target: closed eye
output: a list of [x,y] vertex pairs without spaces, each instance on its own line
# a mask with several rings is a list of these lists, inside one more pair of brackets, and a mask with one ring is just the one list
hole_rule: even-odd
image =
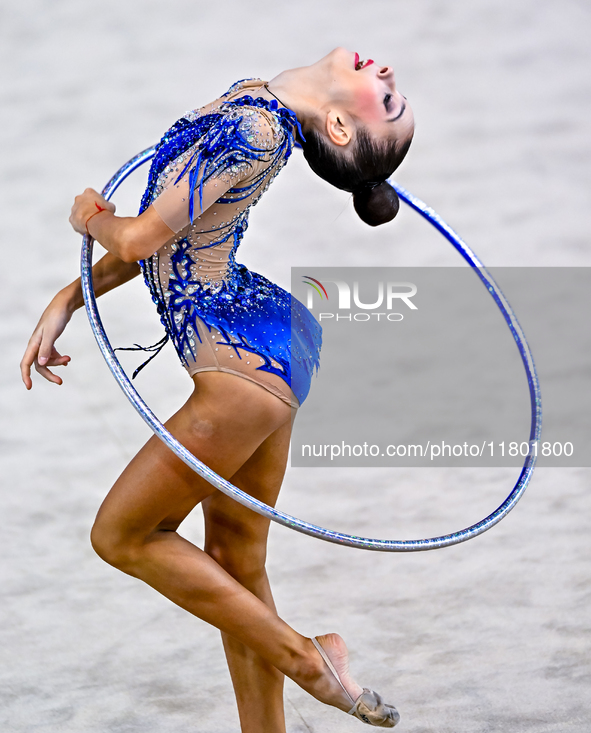
[[[397,120],[404,114],[406,107],[406,102],[403,100],[400,110],[394,117],[387,119],[388,122],[393,122]],[[386,110],[389,111],[389,108],[387,102],[391,102],[392,96],[391,94],[386,94],[384,101],[384,105],[386,106]]]

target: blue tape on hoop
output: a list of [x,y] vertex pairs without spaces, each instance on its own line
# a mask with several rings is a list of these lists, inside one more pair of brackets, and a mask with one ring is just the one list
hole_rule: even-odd
[[[508,496],[496,510],[479,522],[459,531],[436,537],[414,540],[396,540],[363,538],[327,529],[296,518],[267,505],[250,496],[221,477],[193,455],[170,434],[142,399],[123,370],[107,338],[98,310],[92,282],[92,265],[93,239],[84,235],[81,258],[82,288],[88,316],[95,338],[111,372],[134,407],[157,436],[184,462],[215,487],[241,504],[269,519],[294,530],[329,542],[367,550],[394,552],[409,552],[430,550],[454,545],[476,537],[491,528],[506,516],[521,498],[532,476],[536,461],[537,447],[541,432],[541,396],[534,362],[522,330],[508,302],[490,275],[472,251],[461,239],[432,209],[394,182],[390,181],[401,199],[433,225],[458,251],[471,266],[499,307],[518,347],[527,376],[530,393],[531,409],[530,450],[517,481]],[[105,198],[110,199],[121,183],[135,170],[154,156],[156,147],[151,147],[134,157],[115,174],[102,191]]]

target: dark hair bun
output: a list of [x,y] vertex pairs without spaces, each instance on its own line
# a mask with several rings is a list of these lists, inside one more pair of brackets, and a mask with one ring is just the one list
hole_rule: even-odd
[[363,221],[371,226],[377,226],[392,220],[398,214],[400,202],[395,190],[386,180],[374,186],[364,186],[355,191],[353,195],[353,203],[356,212]]

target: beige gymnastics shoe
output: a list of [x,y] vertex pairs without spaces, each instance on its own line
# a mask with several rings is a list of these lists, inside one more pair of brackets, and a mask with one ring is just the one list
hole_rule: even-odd
[[363,688],[363,692],[354,701],[349,693],[343,684],[333,664],[317,638],[311,638],[315,647],[351,702],[352,706],[348,713],[367,724],[378,727],[391,728],[395,726],[400,720],[400,716],[395,707],[384,703],[380,695],[374,691],[367,688]]

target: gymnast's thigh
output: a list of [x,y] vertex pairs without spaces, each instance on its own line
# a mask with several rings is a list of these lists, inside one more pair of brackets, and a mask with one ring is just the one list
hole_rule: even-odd
[[[251,563],[258,559],[263,565],[266,554],[266,544],[270,521],[266,516],[262,516],[245,507],[221,492],[216,491],[203,502],[203,507],[205,522],[205,549],[215,556],[220,555],[222,559],[229,554],[235,562],[236,551],[240,559],[249,554]],[[291,431],[291,423],[286,423],[267,438],[249,459],[230,480],[236,486],[246,493],[270,506],[275,506],[281,487],[287,464]]]
[[[195,390],[187,402],[166,424],[171,433],[197,457],[222,477],[230,480],[269,437],[284,424],[291,424],[291,409],[283,402],[259,386],[239,377],[223,373],[214,372],[194,375]],[[112,532],[143,540],[153,531],[159,529],[175,529],[195,506],[213,493],[214,487],[185,464],[154,435],[139,452],[123,472],[105,499],[97,517],[97,523],[102,526],[108,526]]]

